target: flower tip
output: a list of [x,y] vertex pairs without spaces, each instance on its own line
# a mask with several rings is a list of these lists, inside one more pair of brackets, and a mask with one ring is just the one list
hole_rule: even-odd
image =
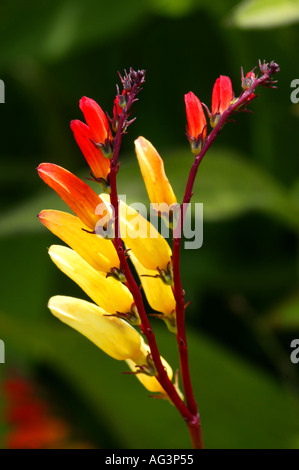
[[134,142],[136,150],[138,149],[142,150],[141,149],[147,148],[150,143],[149,141],[142,136],[139,136]]
[[84,110],[86,107],[90,107],[95,106],[93,105],[99,106],[93,99],[86,96],[83,96],[79,101],[79,106],[82,112],[84,113]]
[[38,172],[42,171],[43,167],[45,164],[46,163],[41,163],[37,166],[39,167],[36,167],[36,169]]

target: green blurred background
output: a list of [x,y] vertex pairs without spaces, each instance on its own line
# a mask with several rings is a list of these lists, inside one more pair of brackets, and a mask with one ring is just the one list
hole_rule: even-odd
[[[166,171],[177,195],[181,199],[192,158],[185,135],[184,94],[191,90],[209,106],[214,82],[220,74],[230,75],[236,96],[240,93],[240,65],[248,72],[261,60],[279,62],[278,90],[261,89],[259,98],[251,105],[254,115],[243,113],[237,116],[237,123],[226,126],[200,167],[193,201],[204,202],[204,242],[201,250],[184,252],[182,259],[182,275],[187,300],[193,300],[186,314],[189,335],[191,370],[207,448],[299,448],[298,366],[290,361],[290,341],[299,336],[298,253],[299,213],[298,142],[299,106],[290,101],[291,81],[299,77],[298,49],[299,39],[299,0],[114,0],[27,0],[2,0],[0,7],[0,77],[5,83],[5,104],[0,105],[1,133],[0,237],[1,273],[0,338],[5,341],[6,363],[0,365],[0,380],[3,384],[12,372],[37,384],[55,416],[62,416],[71,428],[71,440],[81,440],[99,448],[186,448],[190,447],[188,432],[177,411],[166,402],[151,399],[135,378],[121,373],[126,367],[106,356],[87,340],[52,317],[47,308],[48,297],[57,293],[85,298],[84,294],[50,262],[46,248],[59,241],[37,221],[39,210],[64,207],[57,196],[37,177],[36,167],[43,161],[55,162],[83,177],[88,175],[88,168],[68,126],[71,119],[83,119],[77,103],[83,94],[93,98],[111,115],[118,69],[146,68],[147,80],[136,108],[137,121],[130,127],[122,148],[119,192],[128,196],[129,201],[148,201],[134,153],[134,139],[141,135],[152,141],[165,160]],[[163,356],[176,368],[178,363],[174,337],[157,321],[153,321]],[[5,447],[8,433],[18,426],[7,419],[8,397],[0,391],[0,444]]]

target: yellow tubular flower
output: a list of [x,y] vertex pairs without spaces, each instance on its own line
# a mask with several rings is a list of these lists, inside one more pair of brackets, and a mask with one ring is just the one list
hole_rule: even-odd
[[[141,368],[140,367],[148,365],[147,358],[150,350],[139,333],[131,326],[123,320],[112,316],[107,316],[106,311],[99,307],[93,304],[83,300],[65,296],[54,296],[49,301],[48,306],[53,315],[85,336],[108,355],[117,360],[125,360],[134,373]],[[165,395],[165,392],[155,377],[141,373],[136,376],[148,391],[159,392]],[[161,359],[171,381],[173,375],[172,370],[168,363],[162,357]]]
[[74,251],[67,247],[56,245],[52,245],[49,250],[49,254],[52,260],[62,272],[63,272],[81,287],[93,301],[106,311],[110,313],[114,313],[119,312],[126,313],[131,311],[131,307],[134,301],[132,295],[125,285],[111,277],[107,278],[105,273],[96,270],[85,261]]
[[134,361],[145,361],[145,356],[142,344],[143,340],[140,334],[130,325],[122,319],[107,315],[107,312],[101,308],[87,301],[66,296],[54,296],[49,301],[48,306],[52,313],[63,322],[75,329],[85,336],[106,353],[115,359],[120,360],[125,360],[130,359]]
[[[171,261],[171,249],[167,242],[150,222],[149,222],[139,213],[137,211],[120,200],[119,203],[119,213],[120,231],[121,237],[125,244],[132,252],[141,264],[146,268],[157,272],[157,269],[168,271]],[[99,195],[103,201],[108,205],[110,201],[109,195],[104,194]]]
[[65,212],[54,210],[43,210],[38,216],[40,221],[53,233],[66,243],[74,250],[90,265],[97,270],[108,273],[114,267],[119,268],[120,263],[115,249],[111,241],[101,238],[95,234],[84,231],[90,229],[77,217]]
[[171,313],[176,309],[176,304],[174,296],[171,287],[163,283],[163,281],[159,278],[154,277],[157,273],[154,271],[146,269],[137,259],[132,253],[130,257],[139,276],[145,294],[150,305],[155,311],[163,313],[166,316],[171,318]]
[[165,203],[169,206],[177,202],[177,200],[167,177],[165,173],[163,160],[162,159],[157,151],[151,143],[143,137],[139,137],[135,142],[135,149],[140,168],[151,203]]

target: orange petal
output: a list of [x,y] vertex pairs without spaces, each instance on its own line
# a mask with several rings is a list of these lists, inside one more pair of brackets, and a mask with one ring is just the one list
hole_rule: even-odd
[[135,142],[135,147],[136,153],[142,174],[151,203],[165,203],[170,206],[172,204],[178,202],[167,177],[165,173],[164,164],[162,159],[157,151],[151,143],[143,137],[139,137]]
[[71,123],[71,130],[73,131],[75,139],[85,158],[91,169],[96,178],[102,178],[107,179],[107,176],[110,171],[110,160],[104,157],[100,149],[96,148],[96,146],[90,140],[96,140],[90,129],[87,125],[79,120],[72,120]]
[[79,103],[80,108],[84,115],[87,124],[92,134],[95,141],[100,143],[104,143],[107,137],[111,137],[111,133],[107,117],[101,107],[92,99],[84,96],[81,99]]
[[57,165],[49,163],[43,163],[39,165],[38,170],[39,175],[66,203],[75,214],[80,218],[83,223],[93,230],[100,217],[95,213],[96,209],[99,204],[104,204],[101,198],[85,183],[70,172],[63,168]]

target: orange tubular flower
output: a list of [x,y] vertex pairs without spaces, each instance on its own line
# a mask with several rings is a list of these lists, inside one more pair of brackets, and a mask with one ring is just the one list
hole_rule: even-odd
[[200,150],[202,145],[202,141],[206,136],[207,131],[206,126],[206,118],[200,101],[197,97],[193,92],[189,92],[189,93],[185,95],[185,103],[187,119],[188,124],[187,129],[187,133],[193,153],[197,154]]
[[[111,149],[112,136],[107,118],[100,106],[93,100],[84,96],[79,103],[80,108],[84,115],[87,125],[78,120],[73,120],[71,123],[71,128],[74,134],[75,139],[87,161],[95,177],[101,179],[107,180],[107,177],[110,171],[110,163],[109,159],[105,157],[102,151],[105,149],[106,157]],[[103,145],[102,150],[97,146],[94,143]]]
[[157,151],[151,143],[143,137],[139,137],[135,142],[135,148],[137,157],[143,178],[145,183],[149,198],[152,204],[156,203],[158,204],[165,203],[169,206],[177,202],[177,200],[167,177],[165,173],[163,160],[162,159]]
[[39,165],[38,170],[39,176],[62,198],[70,208],[81,220],[84,224],[92,230],[94,230],[96,225],[100,218],[100,216],[96,214],[96,209],[99,204],[104,204],[101,198],[85,183],[67,170],[57,165],[49,163],[43,163]]
[[234,97],[230,78],[226,76],[220,76],[216,81],[213,88],[212,97],[212,114],[211,125],[215,126],[218,117],[226,111],[230,105]]

